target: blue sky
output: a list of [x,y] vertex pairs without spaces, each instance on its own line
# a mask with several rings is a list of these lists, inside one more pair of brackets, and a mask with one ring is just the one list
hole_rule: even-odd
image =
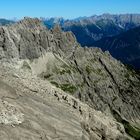
[[115,14],[124,13],[140,13],[140,0],[1,0],[0,3],[0,18],[15,18],[13,17],[22,18],[25,16],[36,17],[59,17],[70,18],[74,18],[82,16],[90,16],[96,14],[98,15],[104,13],[111,13]]

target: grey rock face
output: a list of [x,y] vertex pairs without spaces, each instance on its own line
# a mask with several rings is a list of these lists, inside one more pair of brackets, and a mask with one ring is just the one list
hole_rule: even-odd
[[57,139],[66,140],[101,140],[102,138],[106,138],[109,140],[114,140],[121,139],[119,140],[130,139],[134,140],[126,134],[123,125],[119,124],[112,116],[107,116],[99,111],[97,111],[85,104],[84,104],[77,99],[71,96],[59,89],[50,84],[48,81],[42,80],[35,75],[33,75],[29,72],[25,71],[25,69],[19,69],[20,66],[22,66],[19,60],[16,64],[15,60],[14,62],[10,62],[0,63],[0,98],[1,96],[0,103],[0,139],[10,140],[11,139],[17,140],[21,139],[40,140],[38,139],[49,140]]
[[[6,27],[1,27],[0,32],[1,75],[2,79],[16,91],[14,96],[20,95],[22,99],[19,98],[15,103],[21,113],[25,114],[25,118],[21,119],[24,123],[19,124],[24,135],[26,137],[25,131],[29,129],[32,139],[36,139],[40,136],[36,132],[36,127],[39,132],[43,130],[43,136],[39,133],[42,137],[46,137],[53,140],[54,136],[62,139],[104,139],[102,138],[111,139],[127,139],[126,131],[132,137],[139,139],[139,129],[138,129],[140,122],[140,108],[139,104],[140,96],[140,76],[135,71],[127,69],[124,65],[112,57],[108,52],[104,53],[99,48],[82,48],[77,42],[74,36],[71,32],[63,32],[58,25],[53,28],[54,29],[49,30],[37,19],[26,18],[22,21],[13,25]],[[30,114],[29,111],[30,110],[34,115]],[[72,111],[76,111],[74,116]],[[48,98],[50,93],[52,97]],[[20,137],[16,135],[17,140]],[[16,127],[15,131],[19,132]],[[9,131],[8,127],[5,132]],[[12,131],[11,135],[16,132]],[[58,102],[53,99],[55,97]],[[15,102],[11,102],[12,105]],[[21,105],[22,102],[25,105]]]
[[48,63],[46,73],[43,73],[43,77],[45,78],[58,87],[71,94],[90,105],[97,109],[105,112],[112,108],[120,112],[122,116],[129,120],[133,120],[133,118],[137,118],[139,121],[139,101],[140,97],[139,92],[139,80],[136,73],[133,71],[128,70],[125,66],[107,54],[105,54],[99,49],[77,48],[73,55],[68,59],[64,59],[65,61],[61,61],[57,57],[53,60],[54,66]]
[[[57,51],[58,48],[61,48],[63,50],[68,51],[70,48],[70,50],[74,47],[72,46],[76,41],[76,40],[74,36],[69,32],[65,33],[58,29],[57,27],[52,30],[49,31],[38,19],[34,19],[26,18],[25,19],[13,25],[6,27],[0,27],[0,41],[1,59],[4,58],[19,58],[23,59],[27,58],[32,59],[37,58],[42,55],[47,51]],[[54,33],[55,31],[56,33],[56,34]]]

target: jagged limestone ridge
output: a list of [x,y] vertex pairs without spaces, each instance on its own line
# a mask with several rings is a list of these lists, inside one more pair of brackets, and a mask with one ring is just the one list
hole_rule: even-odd
[[[33,19],[27,18],[22,21],[14,25],[9,26],[0,28],[0,52],[2,60],[9,58],[19,59],[23,60],[28,59],[26,63],[23,63],[22,69],[26,72],[31,72],[45,79],[57,87],[70,94],[71,94],[92,107],[105,113],[113,116],[112,107],[115,111],[119,112],[122,117],[131,122],[135,123],[139,123],[140,118],[139,103],[140,96],[139,91],[140,91],[139,82],[140,84],[139,76],[132,70],[127,69],[125,66],[113,58],[107,53],[103,53],[100,49],[95,48],[82,48],[76,41],[74,35],[70,32],[62,32],[58,26],[51,30],[46,29],[41,23],[38,19]],[[30,71],[26,70],[30,68]]]

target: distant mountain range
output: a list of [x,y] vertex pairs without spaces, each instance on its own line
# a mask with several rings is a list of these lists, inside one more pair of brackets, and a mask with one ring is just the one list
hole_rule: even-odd
[[3,25],[1,26],[6,25],[11,24],[16,22],[12,20],[10,20],[4,19],[0,19],[0,25]]
[[[140,36],[139,32],[140,28],[140,14],[126,14],[118,15],[104,14],[99,16],[95,15],[90,17],[82,17],[72,20],[65,20],[62,18],[54,18],[43,20],[44,24],[49,28],[53,27],[55,24],[59,24],[65,32],[66,31],[72,31],[75,35],[79,43],[83,46],[93,47],[94,46],[102,48],[103,51],[108,50],[111,54],[111,55],[125,63],[133,66],[136,68],[140,69],[140,41],[139,36]],[[130,29],[135,29],[133,30]]]
[[72,31],[75,35],[79,43],[81,43],[82,46],[92,46],[94,42],[99,40],[105,37],[117,35],[123,32],[138,26],[140,25],[140,14],[132,14],[116,15],[104,14],[100,16],[95,15],[90,17],[82,17],[72,20],[65,20],[62,18],[56,18],[44,19],[43,21],[48,28],[52,27],[56,24],[60,24],[64,31]]

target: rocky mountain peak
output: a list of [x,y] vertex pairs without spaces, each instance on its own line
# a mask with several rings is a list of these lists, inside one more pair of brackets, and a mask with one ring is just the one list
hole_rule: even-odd
[[1,38],[0,46],[1,58],[5,57],[8,58],[31,58],[29,59],[37,58],[42,55],[46,52],[50,50],[57,51],[55,52],[60,52],[60,50],[62,55],[64,53],[62,52],[67,50],[67,53],[70,53],[75,45],[76,40],[74,36],[71,32],[62,32],[61,28],[59,26],[55,26],[54,29],[50,30],[47,29],[39,19],[25,18],[24,19],[17,23],[12,25],[0,27],[0,40]]
[[42,21],[37,18],[35,18],[23,17],[25,18],[20,21],[12,25],[9,25],[9,27],[12,31],[12,27],[14,31],[15,29],[18,30],[26,30],[24,29],[29,30],[36,32],[34,31],[39,32],[42,30],[47,30],[47,28],[48,27],[44,26],[45,25],[41,22]]
[[39,18],[35,18],[23,17],[25,18],[18,23],[20,25],[22,25],[28,28],[33,28],[33,29],[37,27],[41,27],[41,29],[43,25],[41,21],[42,20],[37,19]]
[[53,27],[53,31],[57,33],[61,33],[62,31],[61,26],[58,24],[57,24]]

